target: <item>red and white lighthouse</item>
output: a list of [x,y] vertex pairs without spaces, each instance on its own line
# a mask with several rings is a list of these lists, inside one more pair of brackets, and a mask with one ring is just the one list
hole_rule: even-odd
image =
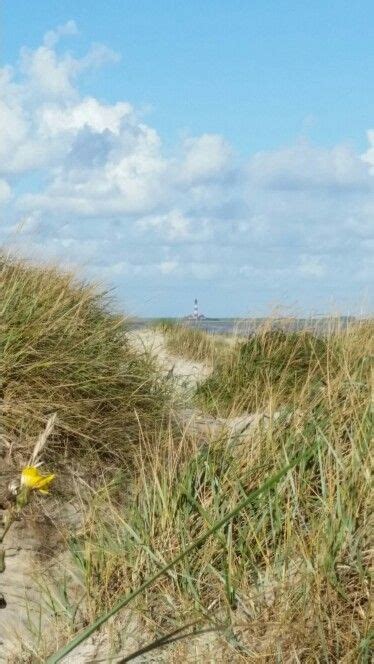
[[193,318],[194,320],[198,320],[199,318],[198,301],[197,298],[195,298],[194,303]]

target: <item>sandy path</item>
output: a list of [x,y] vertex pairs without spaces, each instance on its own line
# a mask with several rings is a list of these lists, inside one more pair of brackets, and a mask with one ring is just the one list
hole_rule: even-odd
[[[182,396],[183,402],[178,404],[175,414],[179,419],[183,427],[193,433],[201,436],[202,440],[211,439],[220,435],[223,430],[231,437],[246,435],[250,428],[253,432],[256,427],[268,419],[266,415],[261,413],[247,414],[225,418],[219,418],[200,411],[191,403],[191,398],[197,385],[208,377],[212,371],[212,367],[205,363],[173,355],[167,348],[164,335],[160,330],[149,329],[135,330],[129,334],[131,344],[138,350],[150,352],[157,360],[162,372],[172,378],[176,387],[177,397]],[[229,338],[227,343],[234,343],[237,339]]]
[[[0,576],[0,590],[6,603],[0,610],[0,664],[17,664],[34,661],[32,653],[43,652],[43,645],[50,652],[57,644],[54,634],[59,631],[66,640],[69,636],[69,626],[68,612],[80,603],[86,591],[84,578],[81,571],[76,567],[66,546],[66,535],[77,530],[82,518],[80,507],[67,503],[54,501],[51,496],[48,503],[55,502],[46,522],[42,513],[36,518],[21,517],[20,521],[15,523],[4,542],[6,553],[6,569]],[[151,639],[135,612],[124,610],[118,621],[109,621],[107,625],[62,659],[63,664],[91,664],[96,661],[115,662],[120,658],[114,653],[121,652],[121,658],[130,654]],[[142,661],[150,661],[145,657]]]
[[163,374],[168,374],[174,378],[176,383],[181,387],[193,389],[196,385],[207,377],[211,372],[211,367],[204,363],[195,360],[191,360],[171,354],[166,346],[164,335],[158,330],[146,329],[132,331],[129,334],[130,341],[134,348],[140,351],[144,350],[149,352],[156,358],[161,370]]

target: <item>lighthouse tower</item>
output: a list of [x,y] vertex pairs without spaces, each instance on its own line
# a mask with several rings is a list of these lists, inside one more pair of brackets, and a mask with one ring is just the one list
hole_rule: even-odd
[[197,297],[194,300],[194,305],[193,312],[189,314],[190,315],[184,317],[185,320],[194,321],[199,321],[205,319],[205,316],[199,312],[198,301]]
[[199,319],[198,302],[197,298],[195,298],[194,303],[193,318],[194,320],[198,320]]

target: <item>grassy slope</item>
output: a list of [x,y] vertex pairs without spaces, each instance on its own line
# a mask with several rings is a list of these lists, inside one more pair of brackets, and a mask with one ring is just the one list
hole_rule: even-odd
[[123,317],[110,314],[105,296],[90,286],[78,283],[68,274],[61,274],[52,269],[43,269],[4,259],[0,261],[1,319],[0,385],[2,401],[2,424],[4,436],[25,442],[42,428],[47,415],[56,410],[58,417],[58,435],[54,440],[67,446],[70,454],[91,449],[125,458],[130,444],[138,439],[138,417],[144,427],[155,422],[160,414],[164,398],[153,363],[148,356],[135,354],[128,345]]
[[219,335],[210,334],[202,330],[171,321],[166,319],[156,323],[156,327],[164,334],[167,348],[171,354],[210,364],[214,361],[215,357],[224,350],[227,345],[224,338]]
[[[61,424],[54,442],[74,451],[98,450],[103,461],[108,452],[121,462],[131,458],[134,471],[132,486],[124,483],[120,473],[87,501],[83,534],[71,541],[72,553],[86,587],[86,600],[77,614],[73,604],[69,610],[69,633],[60,628],[53,639],[54,647],[79,627],[74,615],[88,622],[192,541],[274,471],[283,467],[294,453],[318,444],[318,452],[310,462],[297,466],[280,484],[244,511],[139,598],[137,608],[157,634],[198,616],[225,626],[225,636],[218,646],[217,661],[308,661],[345,662],[369,661],[368,575],[370,531],[369,526],[370,478],[368,468],[370,425],[369,357],[372,351],[372,328],[358,328],[327,338],[322,345],[311,337],[261,337],[247,345],[233,348],[223,359],[218,352],[215,367],[205,404],[220,415],[260,406],[270,412],[283,405],[282,416],[240,441],[221,438],[208,445],[160,424],[166,397],[149,358],[133,354],[127,343],[124,321],[108,313],[104,300],[90,288],[75,283],[72,277],[3,261],[1,268],[1,326],[2,425],[7,437],[26,443],[51,411],[57,410]],[[186,662],[192,651],[178,645],[175,656]],[[34,661],[45,661],[49,643],[44,638],[42,655]],[[142,446],[136,445],[141,425]],[[181,349],[179,330],[175,348]],[[57,618],[63,622],[66,611]]]
[[[227,388],[222,402],[219,381],[212,396],[215,409],[220,402],[224,411],[239,412],[243,405],[243,381],[246,386],[244,394],[271,412],[275,405],[286,404],[281,416],[242,441],[219,439],[207,447],[198,440],[178,439],[164,432],[138,455],[131,503],[114,514],[114,521],[98,530],[89,527],[83,544],[88,560],[80,551],[79,560],[90,564],[96,572],[91,577],[97,612],[111,605],[114,596],[118,597],[132,584],[138,583],[191,542],[276,470],[283,467],[293,455],[316,444],[318,449],[314,459],[297,467],[273,490],[249,508],[153,586],[137,605],[162,633],[199,615],[225,626],[226,636],[217,647],[223,661],[293,661],[369,661],[369,611],[368,606],[370,483],[368,464],[370,429],[369,359],[372,348],[372,330],[370,325],[326,338],[323,343],[313,337],[275,336],[255,340],[249,347],[259,361],[247,371],[244,381],[232,379],[230,407]],[[238,363],[244,372],[243,355],[234,347],[230,363]],[[177,651],[182,658],[190,656],[189,649]],[[104,507],[98,502],[96,516]],[[105,586],[94,579],[107,579]],[[266,391],[270,379],[272,389]]]
[[241,411],[252,412],[271,405],[273,409],[297,401],[306,390],[310,395],[324,387],[339,366],[341,352],[340,343],[344,337],[340,335],[331,335],[326,338],[318,337],[309,332],[289,332],[264,328],[244,342],[238,341],[232,351],[218,356],[212,374],[200,387],[197,394],[199,404],[209,410],[221,415]]

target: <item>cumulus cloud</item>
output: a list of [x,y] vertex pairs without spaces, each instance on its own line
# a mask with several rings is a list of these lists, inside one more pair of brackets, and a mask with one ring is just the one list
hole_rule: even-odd
[[74,20],[69,20],[64,24],[59,26],[55,29],[46,32],[43,38],[44,45],[48,48],[53,48],[57,44],[61,37],[68,36],[76,36],[79,32],[77,26]]
[[88,128],[93,132],[101,133],[107,130],[118,136],[120,131],[121,124],[125,118],[132,116],[132,107],[127,103],[118,103],[110,106],[100,103],[94,98],[86,98],[77,103],[68,105],[61,109],[61,105],[56,104],[43,105],[38,115],[38,122],[41,135],[47,138],[58,136],[61,134],[67,135],[71,134],[74,135],[82,129]]
[[[232,313],[262,298],[303,297],[310,290],[316,302],[348,281],[360,285],[369,273],[370,238],[374,208],[374,131],[368,131],[369,148],[362,157],[346,144],[327,149],[302,141],[280,149],[261,152],[249,157],[236,155],[225,137],[210,133],[186,138],[167,153],[156,129],[145,122],[127,99],[111,103],[80,93],[79,78],[89,69],[118,61],[118,56],[105,46],[95,45],[80,59],[62,48],[64,39],[79,35],[76,24],[71,21],[45,34],[42,45],[33,50],[23,48],[17,65],[0,70],[0,204],[7,205],[7,215],[0,226],[0,240],[15,244],[28,254],[84,265],[87,272],[113,282],[132,293],[137,300],[150,290],[156,294],[152,312],[162,314],[161,297],[167,313],[181,313],[170,307],[169,295],[177,288],[202,288],[201,283],[216,283],[214,298],[226,293],[226,313]],[[359,290],[351,290],[353,298],[359,296]]]
[[196,182],[198,183],[217,178],[221,179],[233,168],[232,159],[233,154],[229,144],[225,141],[223,137],[215,134],[205,134],[198,137],[186,139],[184,143],[184,158],[181,165],[180,177],[192,183]]
[[25,47],[21,48],[20,56],[19,69],[25,80],[24,92],[28,94],[29,100],[36,96],[38,98],[64,100],[77,98],[78,92],[75,85],[77,77],[86,70],[99,67],[105,64],[119,61],[119,55],[103,44],[93,44],[89,51],[80,58],[75,58],[68,51],[61,56],[56,51],[55,47],[62,37],[78,34],[77,27],[73,20],[64,25],[46,33],[43,40],[43,44],[34,50]]
[[294,146],[271,152],[262,152],[255,155],[249,163],[249,177],[260,187],[277,190],[312,191],[359,191],[373,188],[373,183],[366,166],[362,159],[347,146],[337,146],[331,149],[315,147],[304,141]]

